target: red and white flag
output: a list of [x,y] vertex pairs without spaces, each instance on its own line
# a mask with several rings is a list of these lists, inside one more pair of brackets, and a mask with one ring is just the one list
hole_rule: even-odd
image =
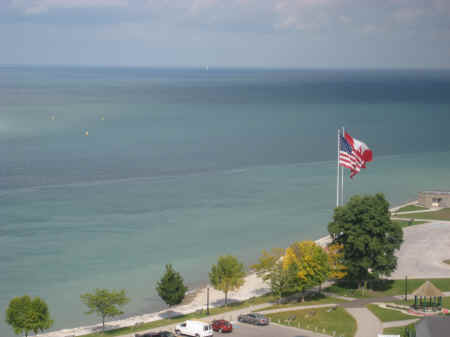
[[339,165],[351,169],[351,178],[359,172],[361,168],[366,168],[366,163],[372,161],[372,152],[366,144],[358,140],[353,138],[346,132],[344,132],[344,136],[340,135],[339,158]]

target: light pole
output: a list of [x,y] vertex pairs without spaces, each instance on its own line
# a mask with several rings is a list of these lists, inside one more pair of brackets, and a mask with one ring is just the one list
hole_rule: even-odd
[[210,313],[209,310],[209,287],[207,287],[207,313],[208,317]]
[[405,300],[407,303],[407,293],[408,295],[407,286],[407,275],[405,275]]

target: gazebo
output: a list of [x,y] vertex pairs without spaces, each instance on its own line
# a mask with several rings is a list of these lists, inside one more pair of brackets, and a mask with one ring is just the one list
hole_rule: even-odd
[[425,311],[428,309],[434,310],[436,309],[440,310],[442,307],[442,297],[443,295],[441,291],[430,282],[426,280],[426,282],[412,293],[414,296],[414,308],[417,309],[419,308]]

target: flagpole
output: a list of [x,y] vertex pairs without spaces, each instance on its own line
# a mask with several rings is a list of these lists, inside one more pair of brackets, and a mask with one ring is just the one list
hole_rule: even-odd
[[339,207],[339,193],[340,195],[339,184],[340,166],[339,167],[340,161],[340,130],[338,127],[337,134],[337,177],[336,196],[336,207]]
[[[341,205],[344,205],[344,167],[342,167],[341,176]],[[342,136],[345,137],[345,134],[344,127],[342,127]]]

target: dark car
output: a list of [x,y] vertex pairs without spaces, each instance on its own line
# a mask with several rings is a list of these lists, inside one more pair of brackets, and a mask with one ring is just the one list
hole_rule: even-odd
[[212,323],[212,327],[213,331],[220,332],[232,332],[232,325],[229,321],[223,320],[214,320]]
[[242,314],[238,316],[238,321],[257,325],[268,325],[269,323],[269,319],[265,316],[261,314],[255,313],[250,313],[248,314]]
[[159,332],[152,332],[141,334],[135,334],[135,337],[174,337],[176,336],[172,333],[168,331],[161,331]]

